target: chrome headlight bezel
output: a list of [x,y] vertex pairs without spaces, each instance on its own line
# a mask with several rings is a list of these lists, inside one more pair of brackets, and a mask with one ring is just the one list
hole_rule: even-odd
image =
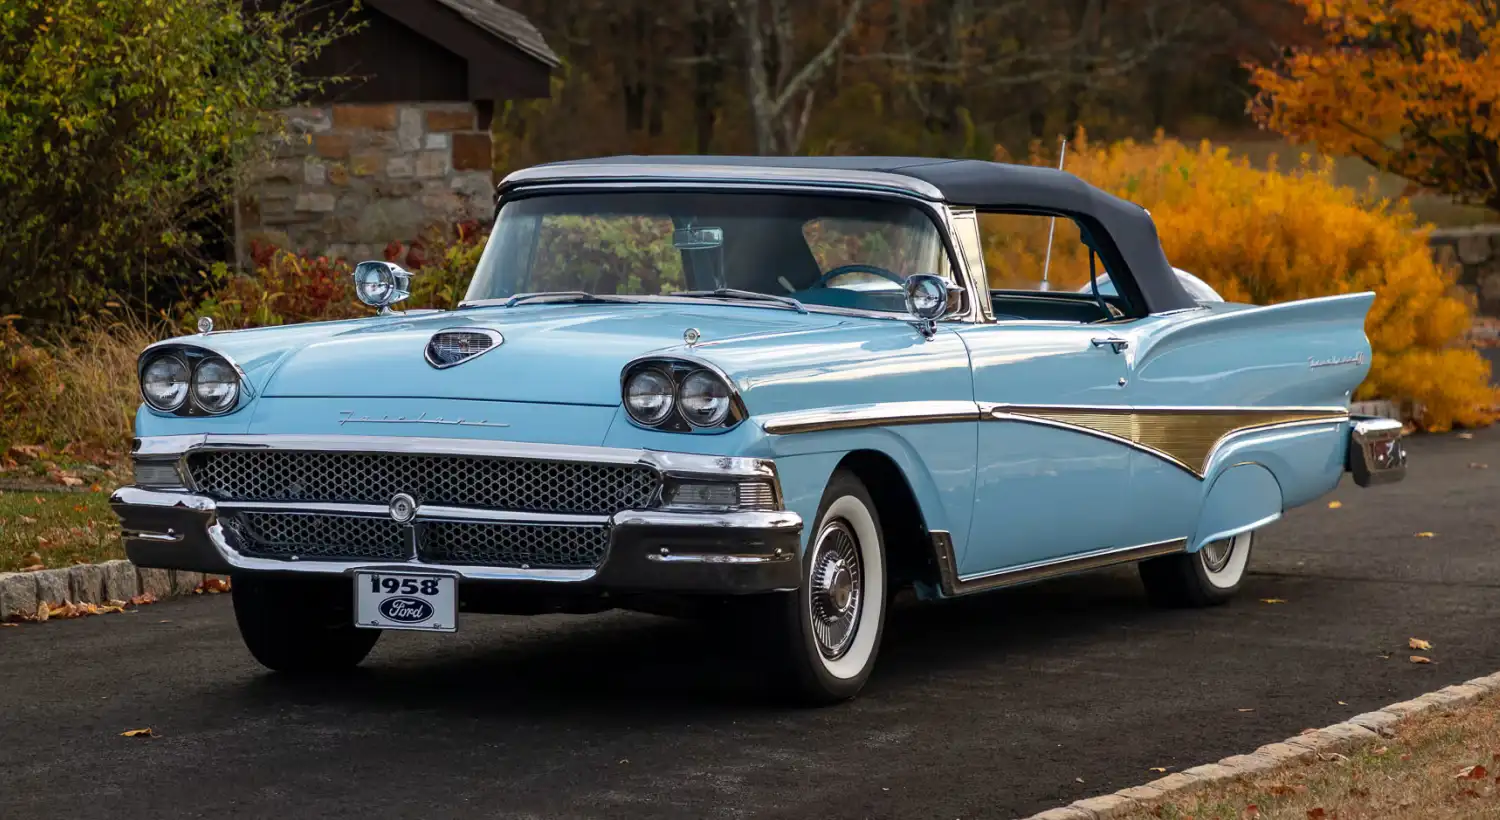
[[[147,408],[155,414],[198,417],[226,415],[238,411],[254,395],[243,369],[229,356],[210,349],[168,341],[148,347],[138,358],[137,367],[138,389]],[[188,371],[187,388],[182,401],[173,406],[164,406],[152,401],[145,392],[145,373],[153,364],[167,358],[177,360]],[[217,403],[206,400],[199,395],[200,372],[205,365],[221,366],[233,379],[233,387],[228,392],[228,399]]]
[[[749,415],[732,380],[718,368],[705,362],[692,359],[673,357],[645,357],[631,362],[623,369],[621,377],[621,397],[626,416],[633,425],[645,429],[684,433],[721,433],[735,427]],[[670,409],[658,421],[639,417],[632,411],[629,399],[629,389],[633,378],[649,371],[664,376],[670,385]],[[689,418],[683,407],[683,385],[691,376],[696,379],[711,378],[721,384],[727,397],[727,405],[724,410],[710,418],[703,417]]]

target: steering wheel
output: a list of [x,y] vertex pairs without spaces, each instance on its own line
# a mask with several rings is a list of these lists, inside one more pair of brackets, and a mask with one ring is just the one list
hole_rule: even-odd
[[827,283],[834,278],[852,273],[867,273],[884,278],[898,285],[904,285],[905,277],[883,268],[872,265],[855,263],[837,266],[824,274],[808,288],[827,287]]

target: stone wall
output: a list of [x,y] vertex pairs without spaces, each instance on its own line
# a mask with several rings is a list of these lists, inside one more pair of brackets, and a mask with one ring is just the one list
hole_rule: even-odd
[[1438,263],[1460,270],[1458,282],[1475,296],[1478,306],[1478,313],[1483,316],[1500,317],[1500,226],[1490,225],[1470,228],[1436,230],[1431,234],[1430,243]]
[[493,218],[492,136],[480,128],[476,106],[468,103],[426,104],[337,105],[283,110],[290,136],[278,144],[272,159],[252,171],[238,198],[236,244],[241,266],[247,264],[251,241],[356,261],[382,258],[382,251],[391,240],[408,242],[424,235],[431,227]]

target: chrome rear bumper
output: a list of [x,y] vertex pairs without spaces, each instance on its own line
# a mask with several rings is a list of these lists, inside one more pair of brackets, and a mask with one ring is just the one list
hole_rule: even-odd
[[1368,417],[1352,417],[1350,428],[1350,440],[1348,450],[1348,469],[1359,486],[1364,487],[1400,481],[1405,477],[1407,456],[1402,438],[1403,434],[1403,424],[1395,419]]

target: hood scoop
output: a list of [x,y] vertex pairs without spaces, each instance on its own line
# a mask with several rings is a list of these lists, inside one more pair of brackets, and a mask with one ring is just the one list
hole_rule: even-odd
[[484,328],[450,328],[434,334],[428,342],[424,350],[426,361],[438,370],[452,367],[477,357],[501,345],[504,340],[502,334],[495,330]]

